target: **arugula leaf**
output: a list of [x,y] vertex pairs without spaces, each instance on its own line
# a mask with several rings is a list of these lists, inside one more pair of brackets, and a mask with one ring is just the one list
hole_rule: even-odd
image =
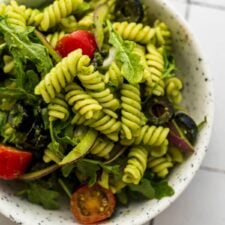
[[4,112],[0,111],[0,130],[2,130],[2,129],[6,123],[7,121],[7,114]]
[[121,189],[119,192],[116,193],[116,197],[118,201],[119,202],[123,205],[127,205],[128,203],[128,197],[127,193],[126,188]]
[[46,209],[58,209],[59,207],[58,199],[59,197],[59,193],[55,191],[51,190],[49,190],[37,184],[29,183],[29,185],[27,189],[26,188],[25,193],[29,201],[33,203],[41,205]]
[[27,71],[26,72],[25,80],[26,84],[26,91],[30,93],[33,93],[33,91],[35,87],[39,82],[39,78],[37,74],[37,72],[36,74],[33,70],[29,70]]
[[159,199],[159,200],[163,198],[164,197],[172,196],[174,193],[174,191],[172,187],[170,186],[169,185],[167,181],[165,180],[162,181],[157,183],[152,183],[153,186],[155,190],[155,198]]
[[133,52],[133,50],[135,47],[135,42],[124,40],[123,40],[121,36],[113,30],[111,23],[108,20],[107,23],[109,30],[109,43],[113,45],[116,49],[117,50],[116,55],[116,60],[118,60],[122,64],[121,68],[121,72],[124,77],[129,83],[133,84],[140,83],[143,77],[144,72],[144,68],[140,63],[140,56]]
[[0,16],[0,32],[3,33],[5,41],[15,61],[15,64],[17,76],[17,83],[19,87],[24,88],[25,82],[25,72],[24,65],[30,61],[32,62],[37,69],[39,73],[43,75],[47,74],[52,67],[52,62],[49,56],[45,47],[41,44],[32,42],[29,38],[29,35],[34,32],[34,28],[28,27],[25,31],[24,29],[20,29],[16,26],[12,27],[8,26],[4,18]]
[[87,163],[98,165],[107,172],[110,173],[117,175],[121,175],[120,166],[121,165],[107,165],[103,163],[100,161],[88,159],[83,159],[82,161],[86,162]]
[[164,65],[164,71],[162,75],[163,78],[167,78],[170,77],[175,76],[175,72],[177,68],[176,69],[175,61],[174,57],[166,50],[163,51]]
[[88,181],[89,185],[92,185],[96,183],[97,179],[97,172],[101,170],[101,168],[98,164],[94,164],[83,160],[81,160],[77,162],[76,167],[76,174],[81,183]]
[[141,194],[148,199],[151,199],[155,197],[155,191],[150,181],[144,178],[143,178],[138,185],[133,184],[129,184],[128,186],[130,190],[130,191],[137,192]]
[[23,89],[21,88],[16,88],[0,87],[0,99],[6,99],[8,103],[9,102],[14,102],[16,100],[25,100],[29,103],[31,104],[35,104],[39,98],[36,96],[32,94],[30,94]]

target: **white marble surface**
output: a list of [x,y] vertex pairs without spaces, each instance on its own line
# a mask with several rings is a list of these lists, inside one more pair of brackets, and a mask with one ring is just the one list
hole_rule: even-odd
[[[190,185],[175,203],[153,220],[150,224],[153,225],[208,225],[225,225],[225,216],[224,212],[225,204],[225,153],[223,139],[225,132],[224,120],[225,104],[225,43],[225,0],[168,0],[187,20],[195,33],[204,52],[207,60],[214,80],[216,105],[215,118],[215,123],[211,142],[206,157],[200,170]],[[0,216],[0,225],[14,225],[16,224],[2,216]]]

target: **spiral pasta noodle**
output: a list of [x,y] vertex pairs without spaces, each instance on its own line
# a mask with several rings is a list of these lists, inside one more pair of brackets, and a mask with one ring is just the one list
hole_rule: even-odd
[[[83,125],[91,127],[104,134],[109,138],[111,137],[115,138],[112,140],[117,141],[118,141],[118,135],[121,125],[120,121],[118,121],[114,118],[108,115],[101,111],[97,114],[96,113],[96,117],[88,120],[86,120],[84,116],[82,116],[78,113],[77,112],[71,122],[72,124]],[[109,135],[112,134],[113,134],[113,136]]]
[[139,45],[136,45],[138,46],[134,48],[133,52],[137,54],[140,58],[140,66],[141,64],[144,68],[144,72],[143,76],[142,81],[147,87],[148,88],[152,88],[152,77],[150,69],[148,66],[146,59],[146,57],[145,48]]
[[0,15],[5,15],[6,9],[7,9],[7,5],[2,3],[0,3]]
[[104,188],[107,189],[111,190],[113,193],[117,193],[123,188],[127,185],[126,183],[121,180],[115,180],[111,178],[109,173],[107,171],[103,170],[100,178],[98,181],[98,184]]
[[49,120],[51,121],[59,119],[65,121],[68,119],[70,114],[68,105],[66,101],[65,100],[65,96],[62,94],[58,94],[50,103],[48,106],[48,110]]
[[165,88],[167,97],[171,100],[170,101],[174,103],[175,104],[179,104],[182,100],[182,96],[181,91],[183,86],[181,80],[179,78],[175,77],[171,77],[171,78],[166,79],[165,84]]
[[38,27],[40,23],[43,18],[43,14],[40,10],[36,9],[27,8],[25,11],[26,21],[27,25]]
[[88,68],[90,62],[90,58],[88,56],[82,55],[82,53],[81,49],[79,49],[72,52],[66,57],[64,58],[43,78],[35,88],[35,91],[34,91],[36,95],[42,95],[43,98],[46,103],[48,103],[53,99],[54,99],[57,94],[61,92],[63,88],[72,81],[78,72],[89,69],[92,69],[92,65]]
[[137,85],[127,84],[123,84],[121,90],[121,102],[122,100],[121,107],[121,117],[122,135],[127,139],[131,139],[139,134],[139,129],[141,126],[141,105],[140,92],[140,88],[138,84]]
[[155,146],[150,148],[150,152],[151,156],[156,157],[160,157],[164,155],[168,152],[168,145],[169,143],[167,139],[162,143],[163,144],[159,146]]
[[126,40],[134,41],[141,44],[145,44],[149,43],[152,38],[154,37],[155,31],[154,29],[149,26],[144,26],[143,24],[139,23],[138,24],[133,22],[131,23],[129,23],[125,21],[126,22],[117,22],[113,23],[113,27],[116,32],[121,35],[122,38]]
[[62,19],[68,16],[77,9],[79,5],[84,1],[82,0],[58,0],[56,1],[55,1],[50,5],[45,8],[43,12],[43,18],[41,21],[40,26],[40,30],[45,31],[46,31],[50,28],[53,27],[61,21],[61,19]]
[[70,16],[69,16],[65,18],[63,18],[60,22],[58,26],[59,27],[61,31],[63,31],[67,33],[70,33],[76,30],[78,26],[76,18],[72,15]]
[[170,156],[166,155],[166,156],[158,158],[151,158],[150,156],[150,159],[147,164],[147,167],[151,169],[157,176],[163,178],[167,176],[169,172],[169,168],[173,167],[173,165],[172,160]]
[[9,74],[13,74],[15,66],[14,63],[15,63],[13,57],[9,55],[4,55],[3,58],[4,65],[3,70],[4,73]]
[[159,20],[156,20],[154,24],[155,32],[155,38],[156,44],[158,47],[163,46],[165,46],[167,50],[171,50],[171,44],[172,42],[171,37],[171,33],[167,25],[163,22]]
[[128,159],[127,164],[124,170],[124,173],[122,178],[123,182],[128,183],[138,184],[143,176],[147,166],[148,154],[148,152],[145,147],[141,146],[135,146],[131,148],[129,153],[128,155]]
[[5,14],[7,18],[7,23],[11,26],[17,26],[25,29],[26,25],[26,17],[24,11],[25,11],[25,7],[21,6],[18,5],[16,1],[13,0],[9,3],[11,4],[7,6],[5,10]]
[[115,145],[114,142],[113,142],[105,137],[98,137],[95,142],[93,146],[91,148],[89,152],[91,154],[96,155],[100,157],[109,158],[109,155],[112,150],[113,149]]
[[165,86],[162,75],[164,70],[164,60],[162,55],[156,48],[153,44],[148,44],[147,47],[148,52],[146,55],[146,60],[150,70],[151,74],[152,81],[152,85],[150,88],[149,86],[145,89],[147,89],[147,93],[148,95],[153,94],[159,96],[165,95],[164,94],[164,90]]
[[182,152],[177,148],[173,146],[169,146],[168,151],[168,153],[171,157],[173,162],[176,163],[180,163],[184,162],[184,156]]
[[91,12],[87,14],[82,18],[78,21],[78,26],[82,28],[91,28],[89,27],[93,26],[93,22],[94,14],[95,13]]
[[66,93],[65,98],[69,105],[71,105],[74,111],[75,112],[79,112],[80,115],[85,116],[86,119],[91,119],[94,115],[95,113],[100,111],[102,108],[102,106],[94,99],[83,90],[80,86],[75,83],[70,83],[72,84],[67,85],[65,89]]
[[66,35],[67,34],[63,31],[61,31],[59,32],[57,31],[51,34],[49,34],[46,36],[46,40],[50,43],[53,48],[55,48],[57,44],[58,41]]
[[80,73],[79,72],[78,77],[82,84],[85,88],[86,89],[88,94],[89,94],[99,102],[103,108],[112,110],[113,111],[119,108],[120,104],[118,100],[114,97],[109,88],[106,88],[106,87],[101,74],[97,71],[95,72],[90,74]]
[[123,79],[124,81],[122,74],[121,75],[121,70],[118,65],[114,62],[113,61],[109,68],[104,77],[104,82],[107,84],[113,85],[115,87],[119,89],[123,83]]
[[138,136],[133,138],[132,140],[126,139],[121,140],[121,144],[124,145],[129,145],[134,144],[139,145],[139,144],[151,146],[161,146],[163,143],[167,138],[169,132],[169,128],[165,128],[161,126],[158,127],[154,126],[150,126],[146,125],[140,128]]

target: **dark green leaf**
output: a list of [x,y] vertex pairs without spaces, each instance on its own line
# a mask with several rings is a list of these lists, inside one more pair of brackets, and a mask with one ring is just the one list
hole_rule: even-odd
[[155,198],[159,199],[163,199],[161,198],[171,196],[174,194],[174,191],[172,187],[170,186],[169,185],[167,181],[160,181],[162,182],[154,183],[152,184],[155,190]]
[[38,98],[35,96],[26,92],[24,89],[18,88],[12,88],[0,87],[0,99],[9,99],[13,100],[11,99],[18,100],[25,100],[31,103],[31,104],[35,104],[36,101],[37,103]]
[[38,73],[36,73],[32,70],[28,70],[26,73],[25,79],[26,85],[26,91],[30,93],[33,93],[33,91],[35,87],[39,82],[39,78],[37,74]]
[[129,184],[129,187],[130,191],[135,192],[137,192],[141,194],[145,197],[149,199],[151,199],[155,197],[155,191],[150,181],[146,179],[142,179],[138,185],[133,184]]
[[92,163],[86,162],[83,160],[81,160],[77,162],[76,166],[77,170],[76,169],[76,174],[81,183],[92,180],[91,181],[90,183],[96,182],[97,178],[97,171],[99,171],[101,169],[100,166]]
[[55,191],[46,189],[41,186],[37,184],[31,184],[30,182],[29,187],[26,191],[27,197],[30,202],[41,205],[45,208],[48,209],[58,209],[59,207],[58,199],[59,197],[59,193]]
[[3,127],[7,121],[7,114],[4,112],[0,111],[0,129],[1,131]]
[[127,205],[128,203],[128,196],[126,191],[124,187],[120,192],[116,193],[116,197],[119,202],[124,205]]
[[0,16],[0,32],[4,34],[4,39],[15,61],[16,72],[17,76],[17,83],[19,87],[24,88],[25,82],[25,71],[24,66],[27,64],[28,60],[32,62],[37,69],[37,71],[43,75],[47,74],[53,66],[50,58],[45,47],[41,44],[32,42],[29,38],[29,35],[34,32],[34,28],[28,27],[26,30],[17,28],[16,26],[12,27],[8,26],[4,18]]

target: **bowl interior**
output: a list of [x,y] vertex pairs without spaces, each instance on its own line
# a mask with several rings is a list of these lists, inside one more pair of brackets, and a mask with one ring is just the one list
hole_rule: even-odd
[[[207,116],[207,123],[201,131],[195,149],[195,153],[188,158],[187,161],[175,169],[168,180],[175,190],[175,195],[169,198],[165,198],[159,201],[155,200],[147,201],[140,203],[133,203],[126,207],[119,208],[112,219],[101,224],[108,225],[126,225],[142,224],[146,222],[157,215],[173,202],[189,183],[198,169],[207,149],[211,132],[213,117],[213,105],[212,82],[206,70],[204,61],[192,34],[186,24],[166,2],[157,0],[145,0],[149,8],[149,14],[154,18],[158,18],[167,23],[173,34],[175,57],[177,62],[179,74],[184,83],[184,105],[192,117],[199,123]],[[43,209],[13,195],[16,184],[0,181],[0,212],[11,219],[19,223],[26,225],[30,225],[31,221],[33,225],[43,224],[46,225],[57,225],[61,224],[72,225],[79,224],[74,221],[69,210],[69,202],[63,202],[60,211],[51,211]]]

